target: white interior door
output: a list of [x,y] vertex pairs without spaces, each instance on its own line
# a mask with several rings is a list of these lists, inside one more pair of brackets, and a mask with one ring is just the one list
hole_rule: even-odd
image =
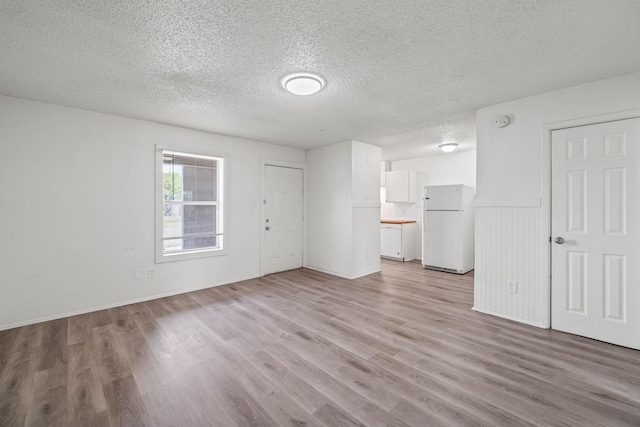
[[264,252],[264,274],[300,268],[303,264],[303,170],[293,168],[265,165],[265,198],[263,202],[264,216],[263,232]]
[[640,186],[640,119],[631,119],[552,131],[552,245],[552,328],[624,346],[640,349],[640,207],[638,193]]

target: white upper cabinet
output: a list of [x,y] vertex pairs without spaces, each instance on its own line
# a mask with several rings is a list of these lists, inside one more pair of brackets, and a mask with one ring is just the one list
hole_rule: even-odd
[[391,171],[386,173],[387,181],[386,202],[415,202],[415,196],[413,191],[409,191],[415,186],[415,173],[411,173],[410,171]]
[[394,171],[386,172],[386,203],[413,203],[421,201],[423,188],[426,183],[427,178],[425,173],[413,171],[406,170],[402,171]]

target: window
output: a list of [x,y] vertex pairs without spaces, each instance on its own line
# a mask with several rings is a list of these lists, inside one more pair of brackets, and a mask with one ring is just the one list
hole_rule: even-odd
[[[158,258],[163,261],[212,255],[224,249],[223,218],[223,172],[224,158],[162,150],[161,179],[161,201],[159,227]],[[176,256],[189,254],[193,256]]]

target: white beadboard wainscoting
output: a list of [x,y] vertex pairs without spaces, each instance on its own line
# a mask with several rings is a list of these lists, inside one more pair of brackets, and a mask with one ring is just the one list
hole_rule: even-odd
[[[480,202],[476,204],[475,277],[475,287],[474,310],[542,327],[548,327],[548,295],[542,277],[542,247],[544,240],[542,233],[542,209],[539,201],[507,205],[507,203],[495,204]],[[509,291],[509,282],[517,283],[515,293]]]

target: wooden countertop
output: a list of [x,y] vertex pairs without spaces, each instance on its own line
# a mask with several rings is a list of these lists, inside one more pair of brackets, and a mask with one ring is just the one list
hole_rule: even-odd
[[381,223],[386,224],[403,224],[416,223],[416,221],[414,220],[397,220],[387,219],[383,219],[382,218]]

